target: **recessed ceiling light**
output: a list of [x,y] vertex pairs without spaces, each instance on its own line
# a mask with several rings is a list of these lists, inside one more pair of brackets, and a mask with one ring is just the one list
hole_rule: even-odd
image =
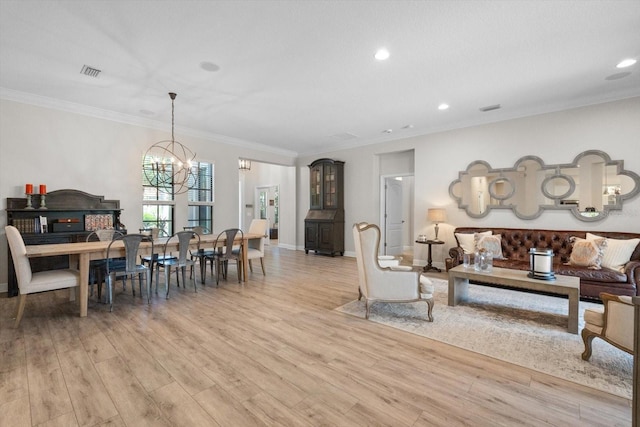
[[391,134],[393,131],[393,129],[387,129],[382,132],[384,133]]
[[634,59],[632,59],[628,58],[630,59],[625,59],[617,64],[616,68],[625,68],[634,65],[637,61]]
[[389,58],[390,54],[388,50],[384,48],[380,48],[374,55],[376,59],[380,61],[385,60]]
[[445,103],[443,103],[438,106],[439,111],[440,110],[447,110],[449,107],[449,105]]

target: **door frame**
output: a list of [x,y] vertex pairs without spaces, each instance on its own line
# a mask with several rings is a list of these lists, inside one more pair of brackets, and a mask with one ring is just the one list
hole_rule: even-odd
[[[415,199],[415,174],[411,172],[406,173],[388,174],[380,175],[380,196],[379,217],[379,221],[381,233],[381,240],[380,244],[382,249],[382,255],[386,254],[386,223],[385,216],[386,200],[385,183],[387,179],[398,177],[414,177],[414,185],[411,191],[410,198]],[[407,218],[405,222],[410,228],[414,222],[413,213],[410,208],[408,213],[403,210],[403,217],[406,213]],[[403,239],[403,250],[405,245],[405,244]],[[410,241],[406,243],[411,243]],[[411,244],[407,246],[412,246]]]

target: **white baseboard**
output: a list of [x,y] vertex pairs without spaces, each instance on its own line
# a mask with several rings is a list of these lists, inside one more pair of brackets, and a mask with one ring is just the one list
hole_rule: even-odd
[[8,291],[8,283],[0,283],[0,293],[7,293]]

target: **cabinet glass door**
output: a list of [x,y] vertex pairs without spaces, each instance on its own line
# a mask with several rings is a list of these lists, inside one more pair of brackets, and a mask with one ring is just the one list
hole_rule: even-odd
[[321,183],[322,185],[321,176],[321,165],[317,165],[310,170],[310,201],[311,209],[322,209],[321,201]]
[[335,165],[325,165],[324,176],[325,181],[324,184],[324,208],[336,208],[336,173],[337,171]]

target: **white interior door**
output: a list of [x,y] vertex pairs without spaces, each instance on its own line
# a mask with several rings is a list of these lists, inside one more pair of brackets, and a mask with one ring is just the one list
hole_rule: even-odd
[[389,255],[398,255],[402,253],[403,247],[403,217],[402,213],[403,201],[403,193],[402,182],[392,178],[385,178],[385,229],[384,254]]

